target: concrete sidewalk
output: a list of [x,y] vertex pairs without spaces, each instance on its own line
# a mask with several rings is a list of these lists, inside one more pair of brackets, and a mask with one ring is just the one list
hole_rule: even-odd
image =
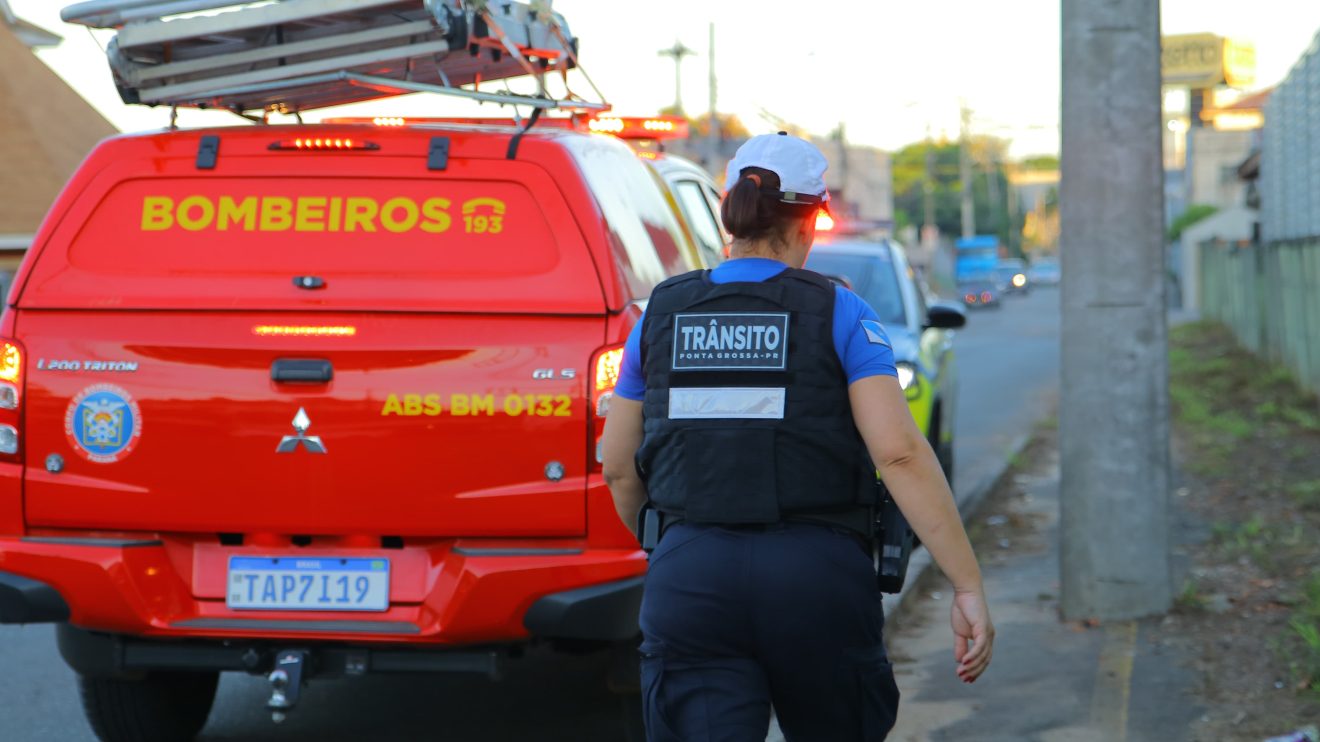
[[1057,450],[1052,438],[1027,448],[1025,467],[1004,478],[968,522],[981,561],[997,633],[994,660],[987,674],[973,685],[962,684],[955,675],[949,619],[950,597],[947,580],[935,570],[917,585],[887,629],[887,641],[902,693],[898,724],[890,738],[896,742],[936,740],[1100,742],[1196,740],[1195,725],[1204,713],[1190,694],[1198,681],[1163,635],[1163,619],[1108,624],[1064,623],[1058,618],[1058,498],[1059,485]]

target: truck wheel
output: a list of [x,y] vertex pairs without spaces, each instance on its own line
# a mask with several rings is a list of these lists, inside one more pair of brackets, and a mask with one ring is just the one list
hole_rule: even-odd
[[219,672],[154,672],[137,679],[108,678],[79,676],[80,693],[86,717],[98,738],[104,742],[186,742],[195,738],[204,726],[213,704],[219,677]]

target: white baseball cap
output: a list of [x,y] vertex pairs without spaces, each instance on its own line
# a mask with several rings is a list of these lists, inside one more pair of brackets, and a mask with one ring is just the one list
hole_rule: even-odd
[[775,173],[780,179],[779,197],[782,202],[809,205],[824,204],[830,198],[823,176],[829,164],[819,149],[809,142],[781,131],[777,134],[758,135],[751,138],[741,145],[727,167],[725,189],[731,189],[738,181],[742,170],[749,167],[758,167]]

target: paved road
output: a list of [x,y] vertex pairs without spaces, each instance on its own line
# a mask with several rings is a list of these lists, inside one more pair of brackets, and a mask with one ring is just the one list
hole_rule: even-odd
[[967,328],[960,332],[955,344],[960,380],[955,443],[955,490],[960,499],[1000,471],[998,465],[1012,452],[1014,445],[1051,407],[1058,394],[1060,320],[1059,292],[1055,287],[1038,287],[1028,295],[1006,297],[1001,308],[980,309],[970,313]]
[[[450,742],[485,740],[559,740],[615,742],[621,738],[615,723],[617,699],[603,690],[601,658],[587,657],[564,663],[555,658],[535,658],[511,667],[507,680],[499,685],[467,677],[374,677],[358,681],[316,681],[305,694],[303,704],[283,726],[273,726],[264,710],[266,687],[260,679],[230,675],[223,679],[215,709],[201,739],[211,742],[226,740],[442,740]],[[956,340],[961,379],[956,446],[956,490],[967,491],[993,472],[1016,438],[1026,433],[1057,392],[1059,306],[1055,289],[1039,289],[1030,296],[1009,298],[1002,309],[977,311]],[[0,741],[53,740],[80,742],[94,739],[81,714],[73,678],[57,656],[51,627],[0,627]]]

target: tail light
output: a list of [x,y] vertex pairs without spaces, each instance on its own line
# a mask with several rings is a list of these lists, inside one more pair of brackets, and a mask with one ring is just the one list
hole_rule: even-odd
[[597,473],[602,470],[602,460],[601,439],[610,402],[619,379],[625,347],[621,344],[604,347],[596,351],[592,359],[589,383],[589,409],[591,457],[588,463],[588,471]]
[[972,293],[967,293],[964,298],[967,303],[972,304],[976,303],[977,299],[976,295]]
[[982,303],[987,303],[991,300],[992,296],[990,292],[986,291],[981,294],[981,299]]
[[15,340],[0,339],[0,461],[19,461],[21,397],[22,396],[23,350]]

